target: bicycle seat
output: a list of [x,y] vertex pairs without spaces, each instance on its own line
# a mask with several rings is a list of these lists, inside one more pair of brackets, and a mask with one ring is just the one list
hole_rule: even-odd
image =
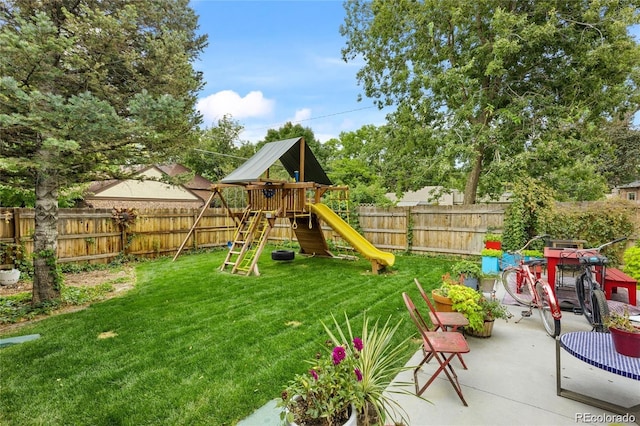
[[531,266],[546,265],[547,263],[547,259],[531,259],[523,262],[523,264],[528,265],[526,266]]
[[604,265],[608,262],[608,258],[603,256],[597,256],[593,255],[589,256],[579,257],[579,263],[583,264],[594,265],[601,266],[599,265]]

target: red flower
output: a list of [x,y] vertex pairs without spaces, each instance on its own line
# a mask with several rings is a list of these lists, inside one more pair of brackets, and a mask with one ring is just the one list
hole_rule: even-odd
[[359,337],[355,337],[353,340],[353,344],[355,349],[359,351],[362,351],[363,347],[363,343],[361,339]]
[[319,377],[317,372],[313,369],[309,371],[309,374],[317,381]]
[[362,381],[363,376],[362,375],[361,371],[357,368],[354,368],[354,372],[357,378],[357,381]]
[[334,365],[338,365],[341,361],[345,359],[346,355],[345,349],[341,346],[336,346],[333,350],[332,356]]

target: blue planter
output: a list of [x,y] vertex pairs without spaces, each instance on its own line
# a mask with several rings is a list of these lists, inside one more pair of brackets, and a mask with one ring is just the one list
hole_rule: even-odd
[[485,274],[494,274],[499,272],[499,259],[496,257],[482,256],[482,272]]

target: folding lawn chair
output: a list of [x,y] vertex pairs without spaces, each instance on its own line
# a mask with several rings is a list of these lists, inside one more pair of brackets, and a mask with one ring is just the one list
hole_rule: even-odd
[[[457,355],[462,362],[461,353],[468,353],[470,349],[463,335],[459,332],[439,331],[429,331],[424,320],[408,295],[403,292],[403,298],[411,317],[419,332],[423,341],[423,348],[424,358],[414,370],[414,380],[417,396],[421,395],[443,370],[449,381],[456,391],[459,397],[465,406],[468,406],[463,396],[461,388],[456,374],[450,361]],[[434,372],[429,380],[420,389],[417,374],[424,364],[428,362],[431,358],[435,358],[439,364],[438,369]]]
[[444,331],[451,329],[450,331],[457,331],[458,329],[469,325],[468,319],[460,312],[441,312],[436,310],[429,298],[423,289],[417,278],[414,278],[415,283],[422,297],[428,306],[429,310],[429,314],[431,322],[435,327],[434,331],[440,329]]

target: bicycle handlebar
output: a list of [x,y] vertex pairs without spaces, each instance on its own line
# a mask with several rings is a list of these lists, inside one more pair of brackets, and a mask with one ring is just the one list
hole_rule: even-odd
[[626,237],[622,237],[603,244],[597,247],[593,248],[584,249],[564,248],[563,251],[568,251],[578,253],[594,253],[594,252],[598,253],[604,248],[610,245],[612,245],[626,240],[628,238]]
[[539,239],[543,239],[549,237],[549,235],[547,234],[542,234],[535,236],[532,238],[521,248],[510,253],[520,253],[524,250],[534,241]]

